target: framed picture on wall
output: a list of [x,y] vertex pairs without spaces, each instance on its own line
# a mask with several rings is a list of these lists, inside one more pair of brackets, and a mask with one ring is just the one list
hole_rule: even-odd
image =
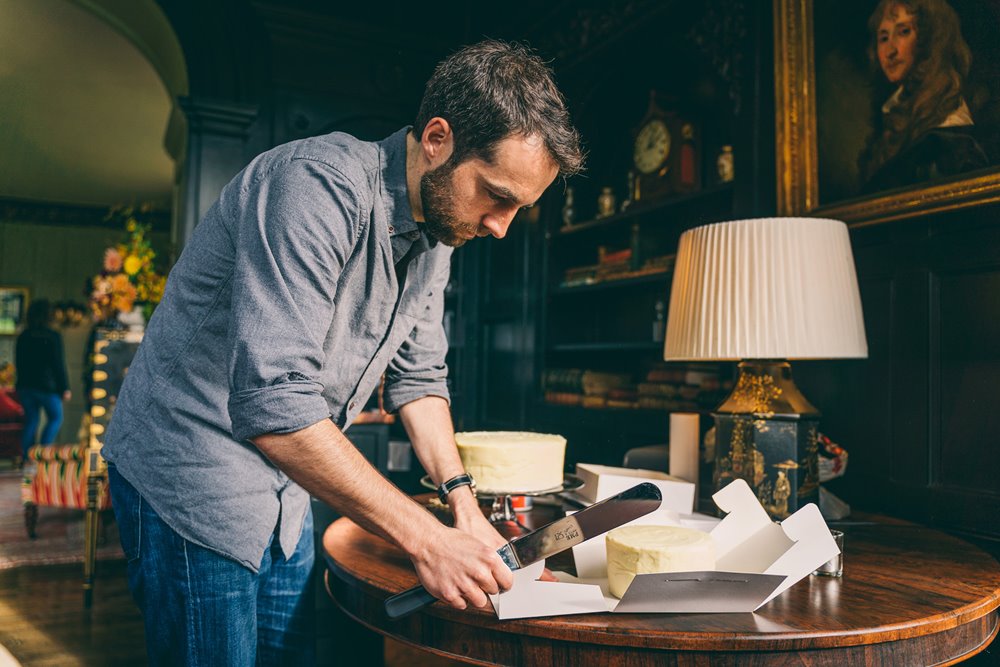
[[785,215],[817,215],[858,223],[884,221],[1000,201],[1000,39],[1000,4],[965,0],[774,0],[777,164],[779,213]]
[[28,305],[29,291],[27,287],[11,286],[0,286],[0,335],[11,335],[16,333],[24,322]]

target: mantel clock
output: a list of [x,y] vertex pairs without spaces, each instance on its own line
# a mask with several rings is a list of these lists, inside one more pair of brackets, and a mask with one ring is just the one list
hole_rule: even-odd
[[638,202],[648,202],[667,196],[697,191],[700,186],[700,133],[695,122],[673,111],[664,110],[657,102],[655,92],[650,92],[649,108],[634,132],[632,156],[635,175],[635,190],[632,198]]

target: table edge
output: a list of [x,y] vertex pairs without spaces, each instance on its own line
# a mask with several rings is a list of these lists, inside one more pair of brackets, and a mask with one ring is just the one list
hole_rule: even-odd
[[[611,646],[623,645],[650,648],[668,648],[680,650],[703,650],[709,647],[721,651],[762,650],[764,645],[780,642],[786,650],[820,649],[876,644],[933,635],[976,621],[1000,609],[1000,585],[981,599],[949,612],[944,612],[916,620],[837,632],[831,631],[802,631],[735,634],[731,632],[652,632],[644,630],[604,632],[598,627],[577,628],[563,620],[566,616],[500,620],[491,612],[479,610],[456,610],[439,601],[419,612],[447,622],[453,622],[491,632],[500,632],[560,641],[570,641]],[[328,569],[347,585],[361,588],[364,594],[380,601],[406,589],[390,590],[345,570],[326,549],[324,532],[324,560]],[[335,525],[347,522],[360,530],[365,530],[344,516],[329,526],[326,532],[333,530]],[[571,615],[575,618],[590,616],[599,617],[612,612],[599,612],[592,614]],[[386,630],[357,619],[365,625],[385,634]],[[376,539],[382,538],[364,531]],[[354,619],[354,614],[345,609]]]

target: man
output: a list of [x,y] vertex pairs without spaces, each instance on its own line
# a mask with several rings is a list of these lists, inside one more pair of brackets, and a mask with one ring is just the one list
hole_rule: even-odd
[[399,414],[420,460],[436,483],[457,479],[464,472],[454,444],[446,384],[443,300],[452,249],[476,237],[503,237],[518,209],[532,205],[557,176],[575,173],[583,164],[578,138],[547,67],[524,47],[491,41],[463,49],[440,63],[426,88],[414,126],[373,144],[339,133],[285,144],[262,154],[230,182],[195,231],[177,263],[124,384],[105,443],[113,502],[129,567],[130,588],[144,615],[150,662],[224,665],[293,664],[309,660],[307,613],[301,600],[311,572],[313,550],[309,493],[404,549],[428,591],[457,608],[486,605],[486,595],[511,586],[512,576],[494,551],[503,541],[481,513],[468,485],[457,485],[447,496],[457,528],[447,528],[379,475],[342,434],[385,374],[385,406]]

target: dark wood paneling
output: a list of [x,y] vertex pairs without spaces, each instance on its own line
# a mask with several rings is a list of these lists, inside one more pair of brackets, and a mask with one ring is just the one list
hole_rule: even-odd
[[846,476],[829,486],[856,508],[884,511],[971,534],[1000,538],[1000,458],[995,455],[995,438],[1000,422],[993,395],[1000,372],[1000,212],[996,206],[855,230],[852,234],[870,354],[867,360],[795,363],[795,376],[804,393],[823,413],[820,429],[851,452]]
[[821,411],[820,431],[849,450],[850,455],[848,473],[839,486],[846,487],[850,499],[869,507],[879,507],[878,499],[884,492],[886,472],[892,459],[893,423],[889,417],[893,403],[892,384],[891,325],[885,314],[891,312],[893,297],[893,283],[886,275],[879,275],[867,280],[859,281],[869,349],[868,360],[795,362],[792,370],[803,394]]
[[943,485],[962,488],[974,492],[1000,492],[1000,456],[996,456],[997,442],[995,436],[1000,430],[1000,414],[996,402],[997,383],[1000,378],[1000,318],[994,314],[1000,313],[1000,268],[965,274],[948,274],[939,276],[940,368],[940,406],[937,412],[940,418],[940,470],[934,481]]
[[929,474],[928,427],[927,416],[929,411],[928,398],[929,387],[927,374],[929,345],[928,334],[928,274],[926,270],[906,270],[893,277],[894,298],[890,311],[890,334],[892,374],[890,381],[891,391],[892,439],[889,463],[889,479],[906,484],[919,484],[927,481]]

